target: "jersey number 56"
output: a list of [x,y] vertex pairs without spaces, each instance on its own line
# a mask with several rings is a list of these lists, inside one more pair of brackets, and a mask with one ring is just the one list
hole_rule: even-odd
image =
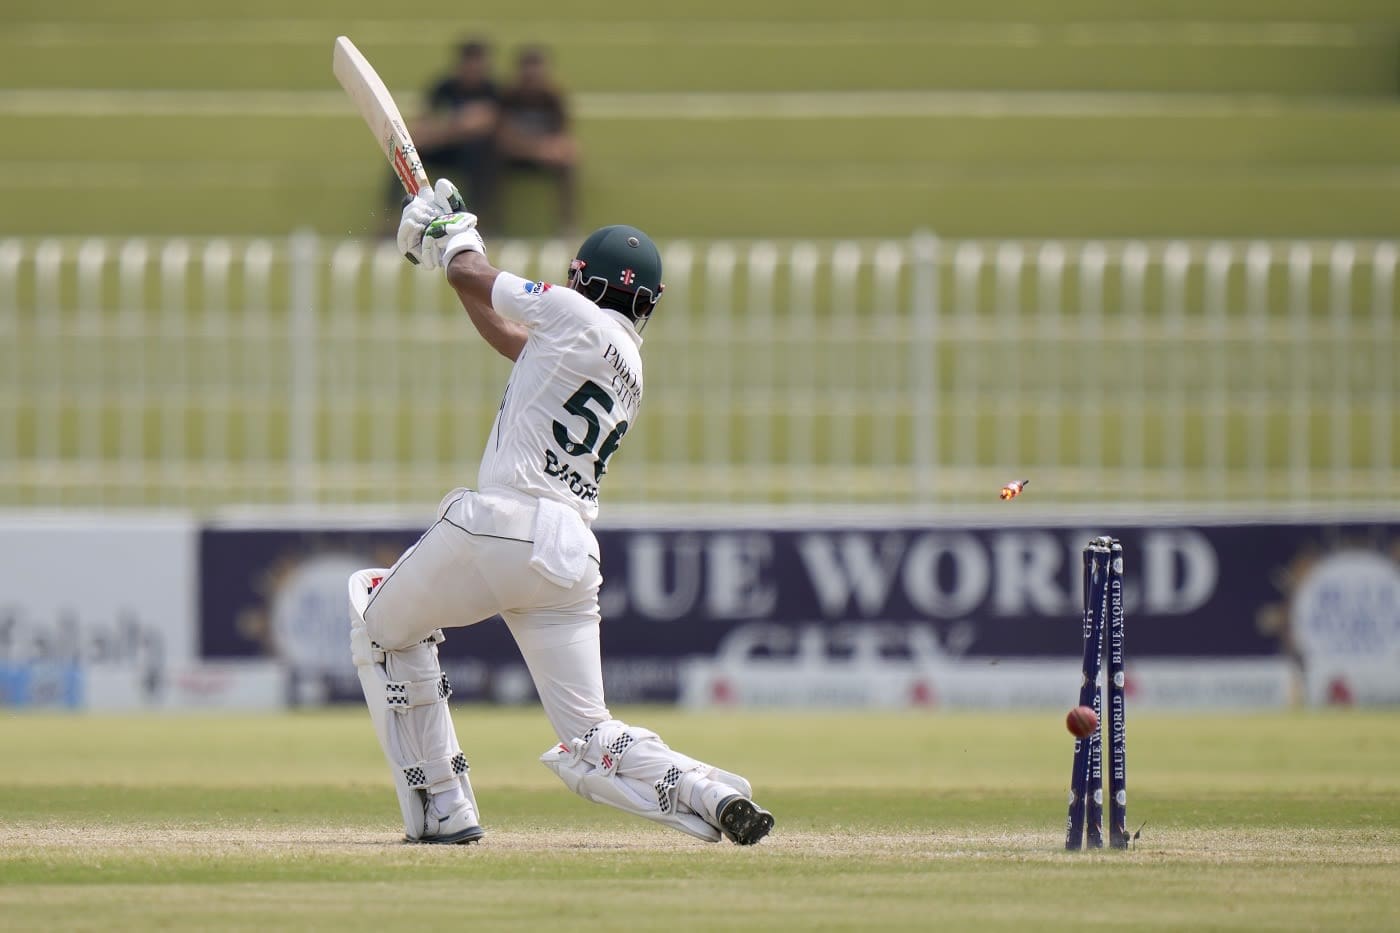
[[[597,415],[589,406],[589,401],[596,401],[604,413],[610,413],[615,405],[613,398],[601,387],[589,379],[563,404],[564,409],[574,416],[584,419],[586,424],[584,438],[580,441],[573,440],[566,426],[557,420],[553,424],[553,432],[555,440],[569,456],[593,455],[602,429]],[[606,471],[606,464],[619,445],[629,426],[627,420],[618,423],[597,448],[594,466],[596,483]]]

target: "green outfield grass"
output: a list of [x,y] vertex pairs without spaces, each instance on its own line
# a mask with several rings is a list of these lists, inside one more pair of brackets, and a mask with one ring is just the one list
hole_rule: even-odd
[[[645,121],[607,115],[580,121],[579,134],[587,159],[583,211],[600,222],[623,215],[663,236],[875,236],[931,228],[950,236],[1385,236],[1400,233],[1400,108],[1388,101],[1341,107],[1315,103],[1255,112],[1193,108],[1054,116],[1025,112],[990,119],[973,113],[902,117],[698,120],[660,115]],[[182,233],[203,236],[313,229],[331,235],[383,233],[387,228],[385,170],[370,135],[348,107],[346,113],[272,116],[14,116],[8,121],[14,130],[0,233]],[[484,220],[488,232],[549,232],[554,213],[541,184],[521,183],[509,214]],[[59,185],[83,192],[85,210],[54,214],[49,207]]]
[[379,930],[449,925],[492,930],[605,924],[638,929],[1146,929],[1390,929],[1400,908],[1400,717],[1391,712],[1182,717],[1135,715],[1129,725],[1130,823],[1147,823],[1134,851],[1071,855],[1061,850],[1070,742],[1057,715],[689,714],[649,709],[618,712],[660,730],[675,746],[748,774],[779,820],[773,837],[753,849],[706,845],[571,796],[534,758],[553,740],[539,711],[461,708],[457,716],[489,834],[478,848],[431,849],[402,846],[386,770],[363,711],[282,716],[92,717],[6,714],[0,782],[0,911],[9,930],[194,928]]
[[[1002,0],[994,5],[974,0],[932,0],[923,4],[904,0],[868,0],[857,9],[862,20],[902,22],[914,17],[935,22],[1039,23],[1084,20],[1129,23],[1146,19],[1162,22],[1219,21],[1233,23],[1264,23],[1277,21],[1398,23],[1400,14],[1389,0],[1235,0],[1223,5],[1214,0],[1178,0],[1168,3],[1145,0],[1064,0],[1051,8],[1039,0]],[[699,8],[691,4],[658,4],[644,0],[614,0],[609,6],[610,17],[625,21],[687,22],[707,18],[738,22],[804,22],[842,17],[851,11],[834,0],[712,0]],[[96,0],[75,0],[57,7],[40,0],[15,0],[0,11],[0,21],[46,20],[61,23],[142,23],[190,18],[191,6],[183,0],[135,0],[115,6]],[[542,0],[526,8],[495,1],[473,7],[478,22],[488,22],[500,28],[536,24],[546,16],[560,31],[585,19],[565,0]],[[296,6],[301,19],[361,21],[386,18],[383,5],[370,0],[305,0]],[[280,0],[246,0],[242,4],[199,7],[199,17],[218,22],[286,16],[286,5]],[[421,31],[415,23],[399,20],[404,32]]]
[[666,23],[649,12],[637,20],[614,16],[578,24],[542,11],[529,23],[494,22],[489,15],[451,23],[445,33],[396,22],[377,7],[367,19],[329,16],[313,21],[294,16],[220,23],[193,16],[129,24],[68,23],[61,32],[20,23],[7,39],[0,77],[17,86],[149,88],[320,89],[326,86],[327,35],[348,31],[390,80],[426,82],[443,66],[457,32],[486,32],[507,48],[528,42],[549,41],[575,90],[860,90],[919,89],[1043,91],[1075,90],[1380,95],[1395,91],[1393,30],[1221,25],[1214,30],[1160,22],[1149,37],[1113,24],[1033,21],[1026,23],[940,22],[914,11],[903,17],[865,18],[828,3],[828,19],[803,22],[735,20],[706,11],[694,19]]

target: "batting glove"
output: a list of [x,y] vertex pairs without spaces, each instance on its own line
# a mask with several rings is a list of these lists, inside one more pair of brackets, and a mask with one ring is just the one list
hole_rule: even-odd
[[423,261],[423,242],[426,230],[434,219],[450,214],[465,212],[465,203],[455,185],[447,179],[439,179],[433,191],[422,190],[405,204],[397,234],[397,242],[401,251],[410,262],[416,265]]
[[476,228],[477,216],[467,212],[459,212],[436,217],[426,228],[423,241],[422,256],[424,265],[429,268],[446,267],[453,257],[462,251],[472,251],[485,255],[485,247],[481,236]]
[[422,264],[429,268],[444,267],[451,257],[466,248],[485,254],[484,244],[475,229],[476,216],[466,211],[464,201],[455,185],[447,179],[439,179],[433,191],[424,190],[408,201],[403,210],[397,236],[398,246],[408,260],[415,265]]
[[422,261],[422,252],[424,232],[429,224],[436,218],[445,213],[431,192],[425,189],[406,203],[403,209],[397,235],[397,243],[400,250],[410,262],[416,265]]
[[485,255],[484,242],[476,228],[477,216],[465,210],[465,203],[455,186],[446,179],[439,179],[435,186],[434,203],[443,211],[428,223],[423,233],[421,257],[427,268],[446,267],[456,253],[469,250]]
[[445,178],[440,178],[435,184],[432,199],[439,206],[441,214],[466,212],[466,206],[463,198],[454,183]]

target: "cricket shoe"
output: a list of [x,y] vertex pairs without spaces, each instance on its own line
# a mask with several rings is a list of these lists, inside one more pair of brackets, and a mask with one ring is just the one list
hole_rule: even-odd
[[767,836],[774,826],[775,822],[773,815],[759,806],[752,800],[742,795],[734,794],[721,801],[716,809],[718,827],[725,837],[737,845],[746,846],[755,844]]
[[405,838],[405,842],[421,844],[446,845],[464,845],[478,842],[485,835],[485,831],[478,823],[478,818],[474,808],[469,801],[464,800],[450,815],[439,817],[434,813],[431,803],[425,804],[425,827],[423,835],[419,839]]

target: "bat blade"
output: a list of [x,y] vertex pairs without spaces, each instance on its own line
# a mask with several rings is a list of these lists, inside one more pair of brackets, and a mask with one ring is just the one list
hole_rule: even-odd
[[407,193],[414,196],[422,189],[431,189],[431,184],[399,110],[379,75],[347,36],[340,36],[335,40],[333,56],[333,73],[352,101],[374,136]]

